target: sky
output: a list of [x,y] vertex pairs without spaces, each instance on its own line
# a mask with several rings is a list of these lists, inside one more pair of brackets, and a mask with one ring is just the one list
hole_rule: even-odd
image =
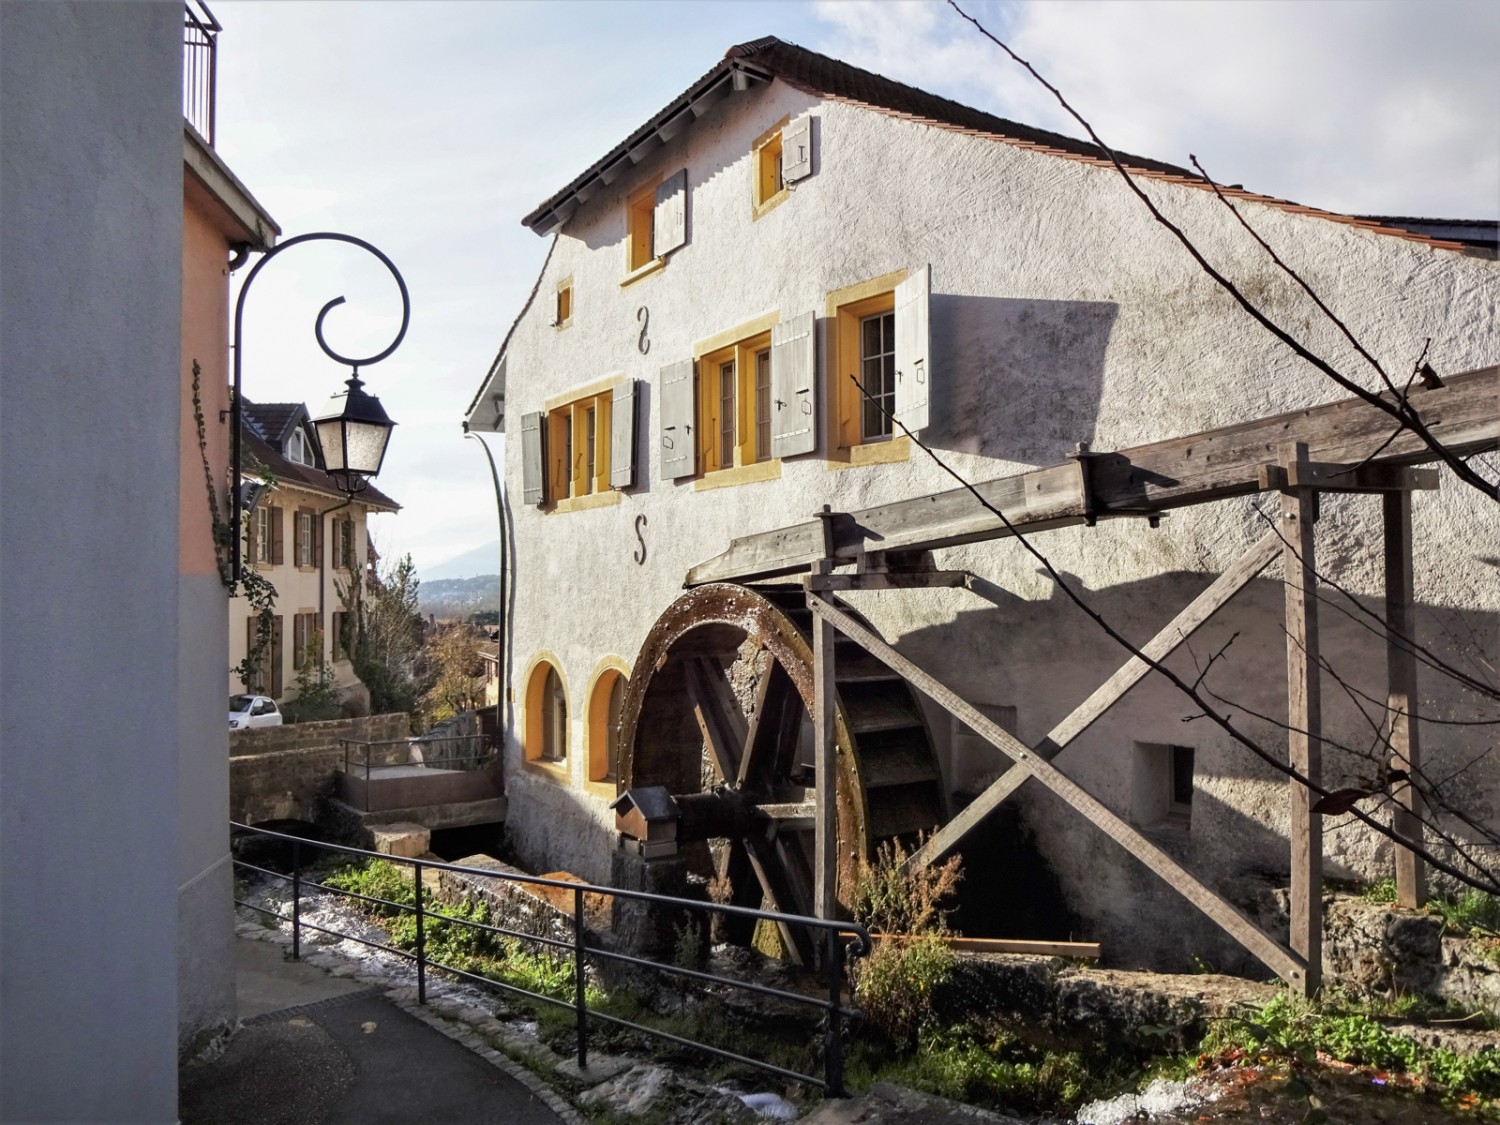
[[[495,497],[482,449],[462,436],[461,419],[542,266],[548,244],[519,221],[711,68],[731,45],[769,34],[1013,120],[1078,135],[1047,93],[941,0],[726,2],[347,0],[210,0],[221,24],[216,150],[289,236],[316,231],[351,233],[381,248],[401,270],[412,295],[411,327],[399,349],[361,375],[398,423],[378,485],[405,510],[371,521],[377,546],[387,558],[411,552],[420,572],[496,538]],[[1219,181],[1346,213],[1497,219],[1500,214],[1500,5],[1486,0],[1154,0],[973,0],[963,6],[1043,73],[1114,147],[1186,166],[1192,152]],[[293,247],[263,269],[245,303],[244,394],[253,401],[306,401],[315,414],[349,374],[320,351],[312,333],[318,310],[337,295],[348,298],[324,323],[329,346],[346,355],[374,355],[391,343],[401,316],[395,285],[376,260],[351,247],[314,244]]]

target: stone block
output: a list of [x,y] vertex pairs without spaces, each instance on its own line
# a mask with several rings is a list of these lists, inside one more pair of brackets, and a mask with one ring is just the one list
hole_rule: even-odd
[[373,851],[399,857],[414,858],[422,856],[430,850],[430,830],[423,826],[408,821],[371,827],[370,831],[374,840]]

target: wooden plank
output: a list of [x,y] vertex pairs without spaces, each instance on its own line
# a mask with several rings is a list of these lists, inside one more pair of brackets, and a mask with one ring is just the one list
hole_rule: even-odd
[[[1089,959],[1098,959],[1102,954],[1100,944],[1095,942],[1043,941],[1015,939],[976,938],[959,935],[942,935],[939,939],[947,947],[957,952],[1023,954]],[[913,941],[913,935],[872,932],[870,936],[876,941]]]
[[[812,642],[814,664],[814,716],[815,777],[817,812],[815,831],[814,902],[817,918],[831,919],[837,916],[837,866],[838,852],[837,829],[837,754],[835,720],[836,695],[835,680],[835,631],[823,617],[814,615]],[[814,567],[814,577],[826,576],[831,565],[828,560],[820,560]]]
[[876,572],[820,575],[810,579],[810,588],[816,592],[858,590],[886,591],[941,587],[954,588],[966,586],[969,578],[968,573],[963,571],[931,571],[927,572]]
[[[1216,612],[1278,556],[1282,542],[1277,530],[1268,532],[1197,597],[1141,649],[1146,658],[1158,662],[1166,658]],[[1049,761],[1097,720],[1151,670],[1147,660],[1132,656],[1121,668],[1049,732],[1047,736],[1032,749]],[[914,854],[910,862],[921,867],[932,863],[951,850],[1032,775],[1026,770],[1014,764]]]
[[[1411,519],[1412,505],[1410,493],[1388,493],[1383,498],[1389,730],[1388,735],[1392,755],[1390,766],[1415,777],[1421,765],[1418,716],[1417,665],[1414,651],[1403,638],[1412,638],[1415,625]],[[1396,848],[1397,904],[1410,909],[1422,906],[1426,897],[1426,874],[1424,862],[1408,847]],[[1408,782],[1398,782],[1392,787],[1396,803],[1394,827],[1399,836],[1419,846],[1423,843],[1421,794]]]
[[[1123,450],[1089,455],[1087,490],[1075,461],[976,485],[976,489],[1015,526],[1030,532],[1085,522],[1084,516],[1141,515],[1263,490],[1259,467],[1276,459],[1279,444],[1290,440],[1308,443],[1310,460],[1347,464],[1402,465],[1434,461],[1435,455],[1410,430],[1397,433],[1391,416],[1359,399],[1351,399]],[[850,561],[863,551],[933,548],[1008,536],[1006,525],[983,508],[966,489],[954,489],[834,516],[835,554]],[[1500,448],[1500,366],[1449,377],[1445,389],[1413,391],[1411,400],[1434,437],[1459,456]],[[735,539],[725,552],[690,569],[686,585],[766,577],[803,570],[824,553],[820,523],[811,521]]]
[[757,684],[753,706],[753,711],[748,723],[742,752],[738,765],[735,786],[739,791],[744,791],[751,779],[752,771],[764,772],[757,764],[757,745],[764,737],[763,730],[766,726],[767,708],[772,696],[771,683],[780,669],[780,665],[772,658]]
[[[1289,489],[1281,496],[1288,696],[1288,762],[1293,770],[1314,785],[1321,781],[1321,711],[1314,534],[1315,493],[1308,489]],[[1320,985],[1322,930],[1322,821],[1311,809],[1317,796],[1304,781],[1289,779],[1291,864],[1290,945],[1308,966],[1300,987],[1310,997]],[[1295,463],[1309,460],[1307,443],[1297,442],[1282,446],[1282,460],[1291,478]]]
[[1300,988],[1305,974],[1304,962],[1259,930],[1250,920],[1108,807],[926,672],[901,655],[834,604],[810,593],[807,600],[817,619],[825,618],[843,635],[855,641],[952,714],[1035,776],[1038,781],[1114,840],[1292,986]]

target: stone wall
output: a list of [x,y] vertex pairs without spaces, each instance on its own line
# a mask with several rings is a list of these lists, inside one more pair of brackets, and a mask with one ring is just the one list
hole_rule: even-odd
[[334,774],[344,766],[345,751],[339,740],[346,738],[381,744],[371,758],[379,764],[406,761],[409,720],[405,712],[382,715],[232,732],[230,738],[230,819],[249,824],[288,819],[312,821],[317,815],[319,802],[333,794]]
[[[407,714],[399,712],[389,714],[232,731],[230,735],[230,753],[233,757],[326,747],[338,747],[341,739],[354,739],[374,743],[402,742],[410,736],[410,720]],[[404,761],[406,753],[404,746],[386,748],[385,758],[394,750],[397,759]]]

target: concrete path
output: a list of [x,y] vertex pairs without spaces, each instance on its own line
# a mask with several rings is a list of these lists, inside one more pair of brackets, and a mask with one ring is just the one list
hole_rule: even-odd
[[398,1007],[383,991],[332,976],[315,967],[285,960],[274,943],[238,940],[237,981],[244,1024],[223,1055],[212,1062],[185,1067],[180,1076],[180,1121],[185,1125],[365,1125],[441,1122],[445,1125],[561,1125],[567,1120],[515,1077]]

